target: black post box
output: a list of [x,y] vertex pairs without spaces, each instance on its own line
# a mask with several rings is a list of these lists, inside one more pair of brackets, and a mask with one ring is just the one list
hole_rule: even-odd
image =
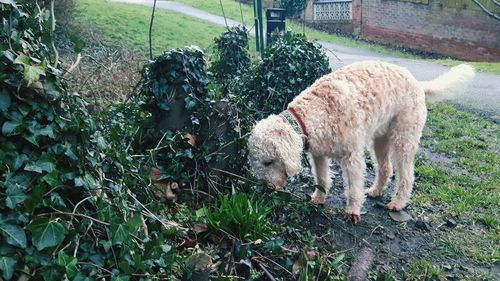
[[266,10],[266,43],[268,47],[271,43],[271,36],[272,32],[276,31],[276,30],[280,32],[285,31],[285,27],[286,9],[274,8],[270,8]]

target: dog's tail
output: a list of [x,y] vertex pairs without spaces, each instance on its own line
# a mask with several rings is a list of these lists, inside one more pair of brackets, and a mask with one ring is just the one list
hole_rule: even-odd
[[441,75],[437,78],[433,80],[429,81],[423,81],[419,83],[423,88],[427,97],[432,101],[434,101],[452,98],[455,94],[464,89],[473,79],[475,75],[475,70],[471,65],[465,64],[461,64],[452,68],[447,72]]

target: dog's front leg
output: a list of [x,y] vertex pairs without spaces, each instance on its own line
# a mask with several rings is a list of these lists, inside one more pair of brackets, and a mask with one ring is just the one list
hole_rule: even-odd
[[364,173],[366,165],[363,156],[362,149],[351,153],[341,158],[341,163],[344,181],[345,191],[345,195],[347,199],[346,218],[358,224],[361,220],[360,214],[361,208],[365,198],[363,187]]
[[317,188],[311,196],[311,202],[318,204],[324,204],[327,195],[330,188],[331,182],[329,172],[329,158],[322,156],[316,156],[312,155],[313,164],[312,166],[316,184],[321,186],[323,188],[324,192],[318,189]]

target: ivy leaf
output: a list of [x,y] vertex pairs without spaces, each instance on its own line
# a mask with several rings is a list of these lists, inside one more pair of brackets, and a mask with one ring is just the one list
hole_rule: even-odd
[[28,158],[26,154],[18,154],[14,161],[14,170],[17,170],[24,165],[29,158]]
[[45,94],[53,99],[56,99],[60,97],[61,93],[53,81],[46,79],[43,85],[45,92]]
[[65,268],[66,272],[68,278],[71,279],[76,275],[77,271],[78,271],[76,266],[77,262],[77,258],[72,256],[67,255],[67,254],[62,251],[61,250],[58,254],[57,264]]
[[75,34],[74,33],[70,33],[69,37],[70,41],[74,44],[74,52],[77,53],[81,53],[83,49],[85,46],[85,42],[79,37]]
[[18,247],[23,248],[23,249],[27,247],[27,241],[25,231],[20,227],[16,225],[7,224],[0,222],[0,229],[8,244]]
[[31,143],[37,147],[39,147],[38,140],[37,142],[37,137],[35,135],[29,134],[23,134],[23,138]]
[[112,224],[110,228],[111,230],[111,236],[113,244],[120,244],[125,242],[129,238],[130,232],[126,224]]
[[14,267],[16,263],[16,261],[14,258],[10,257],[7,257],[3,256],[5,257],[0,257],[0,270],[1,270],[3,274],[2,275],[5,280],[9,280],[12,278],[14,271]]
[[1,91],[0,94],[0,111],[5,111],[10,107],[11,103],[11,99],[9,94],[5,91]]
[[44,248],[56,246],[64,240],[67,230],[65,226],[58,222],[54,220],[50,220],[47,218],[41,218],[33,220],[26,228],[32,233],[32,242],[35,247],[39,250],[43,250]]
[[51,172],[50,173],[45,175],[42,179],[52,187],[55,187],[59,181],[60,173],[59,171],[55,170]]
[[49,160],[48,159],[44,160],[41,159],[34,163],[30,163],[25,166],[24,170],[38,173],[42,173],[44,171],[50,173],[54,171],[56,167],[56,165]]
[[47,126],[42,127],[36,132],[34,133],[37,135],[46,136],[52,139],[55,139],[53,128],[51,125],[47,125]]
[[[13,62],[15,61],[14,55],[11,51],[5,50],[7,51],[1,51],[0,54],[2,55],[10,61]],[[0,3],[4,3],[4,1],[11,3],[13,3],[13,0],[0,0]]]
[[24,205],[26,206],[27,210],[32,211],[41,203],[44,195],[46,191],[44,187],[41,185],[39,185],[34,188],[29,197],[26,201]]
[[130,231],[134,233],[138,230],[138,229],[143,223],[140,217],[140,216],[137,215],[127,220],[126,224]]
[[91,189],[96,187],[97,183],[95,179],[90,174],[86,173],[83,178],[82,180],[83,186],[87,189]]
[[74,153],[72,149],[72,145],[68,143],[65,143],[64,146],[66,149],[64,153],[67,156],[72,160],[78,160],[78,158],[75,153]]
[[18,184],[13,184],[15,185],[10,185],[7,189],[6,194],[7,196],[5,200],[6,203],[5,203],[8,208],[13,209],[20,203],[24,202],[26,200],[27,196],[19,186]]
[[24,79],[29,87],[33,82],[40,80],[40,75],[45,75],[45,67],[41,65],[24,65]]
[[11,136],[16,135],[20,133],[20,128],[22,128],[22,123],[18,121],[7,121],[3,124],[2,129],[2,134],[6,136]]
[[23,54],[20,54],[14,61],[15,64],[29,65],[30,61],[29,57]]

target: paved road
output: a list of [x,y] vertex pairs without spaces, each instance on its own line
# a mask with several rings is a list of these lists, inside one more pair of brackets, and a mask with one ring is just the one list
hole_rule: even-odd
[[[320,41],[319,43],[327,50],[326,54],[329,56],[331,65],[333,69],[337,69],[345,65],[355,62],[366,60],[379,60],[393,63],[408,68],[418,80],[430,80],[449,69],[448,67],[419,60],[414,60],[395,57],[376,53],[362,49],[349,47],[333,43]],[[467,92],[456,96],[452,102],[458,104],[465,109],[480,113],[500,124],[500,76],[498,75],[483,73],[478,73],[475,79]],[[225,25],[226,23],[223,17],[180,3],[172,1],[157,1],[157,8],[170,10],[178,12],[194,17],[199,18],[218,25]],[[122,2],[138,4],[149,6],[153,5],[153,0],[111,0],[117,2]],[[232,26],[241,24],[233,20],[227,19],[227,25]]]

